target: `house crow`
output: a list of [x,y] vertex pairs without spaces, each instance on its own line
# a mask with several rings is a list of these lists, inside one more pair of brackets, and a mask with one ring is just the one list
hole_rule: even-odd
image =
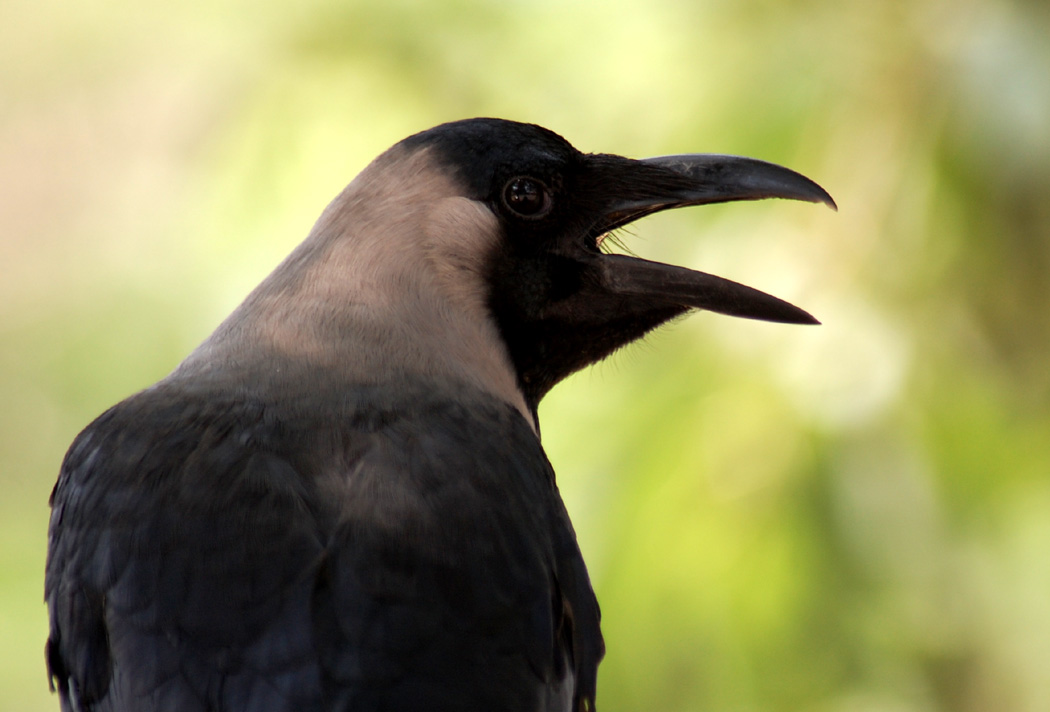
[[776,322],[815,323],[809,314],[776,298],[716,276],[603,251],[602,237],[644,215],[679,206],[776,197],[835,204],[819,185],[783,167],[742,157],[682,155],[639,160],[582,152],[541,127],[492,119],[448,123],[405,139],[376,159],[327,207],[305,241],[169,376],[103,413],[74,440],[53,491],[45,594],[51,622],[45,658],[64,711],[142,712],[485,711],[594,710],[597,665],[603,653],[597,602],[538,434],[537,403],[557,382],[678,315],[696,309]]

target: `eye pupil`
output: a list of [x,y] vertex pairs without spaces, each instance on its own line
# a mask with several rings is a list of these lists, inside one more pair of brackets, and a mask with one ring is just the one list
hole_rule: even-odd
[[550,199],[545,186],[537,180],[523,177],[511,180],[507,185],[504,191],[504,199],[508,207],[514,212],[523,216],[535,217],[546,210],[549,206]]

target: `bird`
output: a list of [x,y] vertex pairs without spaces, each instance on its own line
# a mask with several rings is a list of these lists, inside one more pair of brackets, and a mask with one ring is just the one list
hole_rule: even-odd
[[763,292],[717,276],[609,251],[606,236],[648,214],[684,206],[775,197],[836,205],[825,189],[793,170],[755,159],[714,154],[686,154],[640,159],[580,151],[550,129],[501,119],[477,118],[443,124],[408,137],[378,156],[326,207],[304,241],[169,375],[104,412],[75,438],[64,458],[50,501],[45,597],[50,623],[45,655],[50,683],[65,712],[555,711],[593,712],[603,643],[599,606],[540,436],[537,406],[555,384],[682,314],[698,310],[780,323],[818,324],[808,312]]

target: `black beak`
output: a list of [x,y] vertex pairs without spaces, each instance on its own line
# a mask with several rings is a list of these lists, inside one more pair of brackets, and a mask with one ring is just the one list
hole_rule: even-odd
[[[615,177],[607,187],[612,200],[591,231],[596,236],[623,226],[646,215],[673,208],[730,201],[781,198],[823,203],[837,210],[835,202],[823,188],[801,174],[775,164],[743,157],[708,154],[684,154],[633,161],[610,156],[593,156],[603,174]],[[712,275],[683,268],[620,255],[605,255],[602,261],[602,285],[608,294],[644,299],[651,306],[661,305],[700,309],[739,317],[784,323],[815,324],[820,323],[805,311],[777,298],[741,284]]]
[[778,197],[836,205],[828,193],[810,179],[786,168],[754,159],[717,155],[683,155],[634,160],[607,154],[588,154],[572,185],[571,221],[542,263],[514,262],[514,270],[493,280],[504,287],[492,305],[517,369],[523,391],[533,408],[550,388],[571,373],[606,356],[662,324],[693,309],[764,321],[800,324],[819,324],[811,314],[778,298],[721,277],[629,256],[603,253],[598,247],[602,236],[637,219],[659,211],[691,205]]

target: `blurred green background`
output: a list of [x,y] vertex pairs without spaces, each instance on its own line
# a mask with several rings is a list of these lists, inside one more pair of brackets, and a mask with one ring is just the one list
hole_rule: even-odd
[[542,406],[543,433],[603,607],[608,650],[597,698],[602,711],[655,710],[874,712],[1050,711],[1050,3],[985,0],[530,2],[188,0],[183,2],[5,0],[0,27],[0,698],[0,711],[55,710],[44,674],[42,580],[49,492],[67,444],[98,412],[170,371],[303,236],[326,203],[375,155],[410,133],[459,117],[493,115],[545,124],[584,150],[640,156],[692,151],[739,153],[787,164],[817,179],[837,198],[841,212],[781,201],[697,208],[647,219],[622,237],[631,251],[744,281],[808,308],[825,323],[816,329],[762,324],[703,314],[681,321],[558,387]]

